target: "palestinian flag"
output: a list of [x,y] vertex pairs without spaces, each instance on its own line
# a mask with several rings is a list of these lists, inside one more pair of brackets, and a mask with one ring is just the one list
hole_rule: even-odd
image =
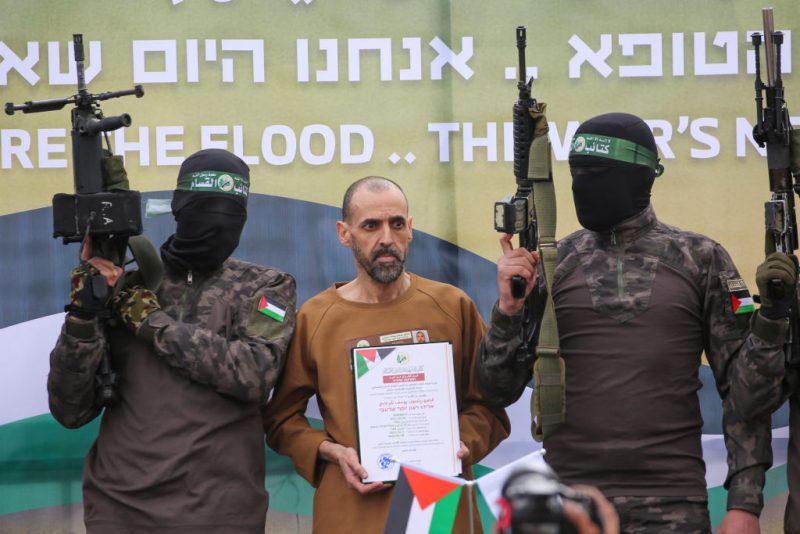
[[367,371],[375,365],[377,358],[379,352],[375,349],[358,349],[356,352],[357,377],[359,378],[364,375]]
[[458,504],[466,480],[438,475],[406,465],[401,465],[392,498],[391,505],[384,534],[451,534]]
[[732,306],[733,306],[734,314],[741,314],[754,312],[755,308],[753,298],[750,296],[738,298],[736,294],[731,294]]
[[360,378],[388,355],[392,353],[396,348],[368,348],[355,349],[355,357],[357,373],[357,377]]
[[731,300],[733,312],[735,314],[740,314],[751,313],[755,311],[755,307],[754,302],[743,280],[741,279],[727,280],[728,289]]
[[266,315],[279,322],[283,322],[285,318],[286,311],[274,304],[268,302],[265,296],[261,296],[258,306],[258,311],[263,314]]

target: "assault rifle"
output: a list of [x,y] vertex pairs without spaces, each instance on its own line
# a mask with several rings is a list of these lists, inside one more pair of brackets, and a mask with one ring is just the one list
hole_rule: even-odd
[[[516,28],[516,38],[519,66],[519,79],[517,84],[519,95],[512,108],[514,151],[513,171],[518,189],[515,194],[495,203],[494,229],[499,232],[518,235],[520,246],[534,252],[538,246],[538,230],[534,200],[533,179],[529,177],[530,149],[534,139],[535,125],[530,109],[537,108],[538,104],[531,94],[533,78],[526,81],[526,61],[525,57],[526,37],[526,28],[522,26]],[[530,361],[539,336],[539,322],[535,318],[541,320],[544,303],[541,299],[536,299],[533,290],[523,305],[523,329],[522,344],[517,359]],[[511,282],[511,294],[518,299],[525,297],[526,281],[520,276],[513,276]],[[533,309],[537,304],[539,309]]]
[[[553,433],[564,419],[564,362],[560,355],[558,332],[552,300],[548,291],[547,280],[552,278],[556,255],[555,227],[556,223],[556,208],[553,182],[548,122],[545,115],[546,104],[535,100],[531,95],[533,79],[526,80],[525,50],[526,42],[526,28],[522,26],[515,28],[519,62],[518,101],[513,105],[514,171],[517,187],[516,193],[495,204],[495,229],[499,232],[518,235],[520,246],[532,251],[537,250],[541,259],[536,285],[523,303],[521,341],[515,360],[528,365],[536,357],[533,368],[534,392],[531,409],[533,438],[540,441]],[[524,298],[527,281],[516,275],[511,281],[511,294],[516,298]]]
[[[755,33],[750,37],[755,50],[755,83],[756,123],[753,130],[753,137],[760,147],[766,147],[769,182],[771,197],[765,204],[766,249],[792,255],[798,247],[798,231],[795,210],[794,192],[800,196],[800,186],[796,183],[800,175],[800,135],[792,129],[788,108],[784,96],[784,88],[781,73],[781,47],[783,43],[783,33],[774,29],[772,8],[763,8],[762,15],[764,28],[763,41],[765,55],[766,85],[761,78],[761,65],[760,50],[763,34]],[[787,340],[786,358],[789,365],[800,366],[800,315],[796,301],[790,310],[790,331]],[[794,291],[794,288],[785,288],[779,280],[773,280],[769,290],[774,298],[779,299],[788,291]]]
[[[131,95],[142,98],[144,91],[140,84],[129,90],[92,94],[88,92],[85,80],[83,34],[73,34],[73,48],[77,74],[77,94],[67,98],[26,102],[20,105],[5,103],[5,111],[9,116],[20,110],[24,114],[61,110],[70,103],[74,105],[71,111],[71,130],[74,194],[57,193],[53,198],[53,238],[62,237],[64,244],[83,241],[86,236],[92,236],[93,255],[110,260],[119,266],[123,266],[130,237],[140,235],[142,230],[140,192],[130,190],[121,157],[113,155],[107,132],[131,125],[131,117],[126,113],[116,116],[104,117],[99,103],[104,100]],[[108,406],[116,400],[115,386],[117,378],[110,365],[109,355],[105,353],[97,374],[97,403],[101,406]],[[91,281],[93,296],[97,302],[106,302],[108,298],[108,287],[103,276],[97,275]],[[110,316],[110,310],[104,309],[97,313],[104,327]]]
[[[800,186],[796,183],[800,175],[800,137],[792,128],[786,103],[781,75],[781,46],[783,42],[783,32],[775,31],[771,8],[763,8],[761,12],[764,25],[764,57],[767,74],[767,84],[761,80],[761,54],[762,34],[754,33],[751,38],[755,50],[756,70],[755,88],[756,92],[756,124],[753,128],[753,137],[760,147],[767,149],[767,167],[769,174],[769,188],[772,193],[770,200],[764,203],[767,249],[792,255],[798,246],[797,222],[793,192],[800,195]],[[786,361],[790,366],[800,366],[800,346],[797,342],[800,338],[800,313],[796,301],[791,308],[789,317],[790,328],[787,340]],[[786,291],[794,291],[794,288],[787,288],[778,280],[773,280],[768,291],[777,299],[782,298]]]

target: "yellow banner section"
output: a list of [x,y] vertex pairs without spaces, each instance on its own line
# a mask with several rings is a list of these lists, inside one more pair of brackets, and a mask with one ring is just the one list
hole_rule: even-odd
[[[108,134],[115,152],[124,156],[133,187],[143,191],[172,189],[181,159],[201,147],[224,147],[238,153],[252,166],[252,191],[337,206],[348,183],[369,173],[392,177],[408,191],[416,227],[494,260],[500,255],[492,222],[493,203],[516,189],[512,171],[511,107],[517,96],[516,26],[527,26],[527,74],[534,76],[533,97],[548,103],[559,206],[558,237],[577,229],[566,162],[571,135],[581,120],[609,111],[625,111],[644,117],[654,129],[665,171],[655,184],[653,203],[663,221],[713,236],[727,247],[749,281],[762,249],[763,203],[769,196],[765,158],[751,138],[755,119],[753,54],[748,33],[762,30],[761,3],[750,1],[603,1],[567,0],[486,2],[482,0],[438,1],[427,0],[352,2],[329,0],[258,1],[254,0],[153,0],[149,2],[40,0],[31,2],[0,0],[5,22],[0,47],[0,92],[5,103],[69,98],[77,92],[72,33],[82,34],[86,51],[85,78],[89,93],[124,90],[141,83],[146,94],[102,101],[105,115],[130,114],[133,124]],[[54,193],[72,191],[70,103],[58,110],[0,118],[0,215],[48,206]],[[793,29],[800,23],[796,0],[773,1],[776,28],[785,31],[782,59],[788,99],[799,94]]]

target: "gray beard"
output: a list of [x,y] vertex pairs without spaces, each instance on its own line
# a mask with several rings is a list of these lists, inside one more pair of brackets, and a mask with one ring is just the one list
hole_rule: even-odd
[[[397,280],[404,271],[405,258],[401,256],[400,252],[391,247],[380,247],[373,253],[372,258],[368,258],[357,245],[353,244],[352,248],[354,256],[358,262],[371,278],[377,282],[383,284],[388,284]],[[398,262],[388,263],[384,263],[376,261],[377,257],[388,252],[395,257]]]

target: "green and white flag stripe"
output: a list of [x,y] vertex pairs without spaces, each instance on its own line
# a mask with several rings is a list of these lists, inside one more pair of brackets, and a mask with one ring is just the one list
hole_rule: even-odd
[[259,312],[272,318],[279,322],[283,322],[285,318],[286,311],[283,309],[267,301],[266,297],[262,296],[259,303],[258,308]]

